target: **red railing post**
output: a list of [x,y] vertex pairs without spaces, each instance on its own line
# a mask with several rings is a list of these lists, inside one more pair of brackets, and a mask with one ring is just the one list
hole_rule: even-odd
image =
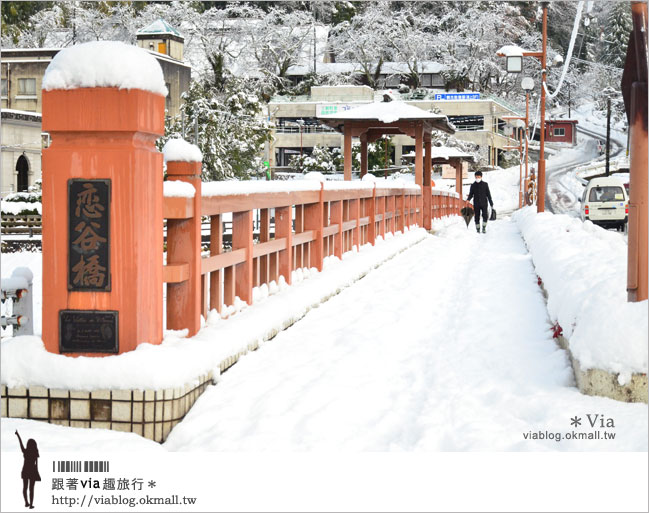
[[236,265],[235,270],[235,292],[238,297],[250,305],[252,301],[253,275],[253,214],[252,210],[232,213],[232,250],[242,249],[246,249],[246,260],[242,263]]
[[334,236],[334,256],[342,259],[343,249],[343,201],[341,200],[330,202],[330,210],[331,224],[338,225],[338,232]]
[[[270,241],[270,212],[268,208],[260,209],[260,233],[259,242],[261,243]],[[268,255],[260,256],[259,263],[259,273],[258,284],[269,283],[270,280],[269,275],[269,262],[270,258]]]
[[405,191],[396,198],[396,209],[399,212],[398,221],[396,228],[397,231],[404,232],[405,220]]
[[310,262],[308,262],[309,267],[315,267],[322,272],[323,254],[323,184],[321,183],[320,195],[318,203],[308,204],[304,206],[304,227],[305,231],[314,231],[314,240],[309,243],[310,247]]
[[287,284],[291,285],[291,276],[293,268],[293,247],[292,206],[275,208],[275,239],[286,239],[286,248],[278,252],[278,272],[280,276],[283,276]]
[[426,230],[430,230],[432,226],[432,190],[430,185],[422,185],[423,207],[423,226]]
[[[223,298],[221,290],[221,279],[222,271],[219,269],[210,273],[210,296],[209,301],[210,309],[215,309],[220,313],[222,312]],[[222,236],[223,232],[221,219],[221,215],[212,215],[210,219],[210,255],[214,256],[222,253]]]
[[368,241],[371,245],[375,245],[376,235],[376,208],[377,210],[376,201],[376,183],[374,185],[372,193],[372,197],[369,202],[369,207],[367,213],[369,217],[368,232]]
[[360,215],[360,198],[350,200],[350,217],[356,221],[356,224],[352,231],[352,244],[358,248],[356,249],[360,249],[361,243]]
[[200,318],[202,309],[201,282],[201,162],[175,162],[169,161],[167,165],[167,174],[170,181],[181,181],[189,183],[195,188],[195,194],[193,199],[194,215],[191,219],[169,219],[167,223],[167,264],[180,264],[187,263],[189,267],[189,275],[187,280],[179,283],[167,283],[167,328],[176,330],[185,328],[189,330],[188,337],[196,334],[200,328]]

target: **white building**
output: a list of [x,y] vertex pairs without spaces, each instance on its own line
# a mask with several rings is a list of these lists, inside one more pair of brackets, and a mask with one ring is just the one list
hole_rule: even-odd
[[13,192],[26,191],[28,187],[41,178],[41,152],[44,144],[47,144],[48,136],[41,134],[41,125],[42,117],[40,113],[6,109],[1,110],[1,161],[0,192],[3,197],[7,194]]
[[[268,117],[275,125],[269,158],[272,167],[286,167],[291,156],[302,153],[310,153],[315,145],[342,148],[342,135],[319,122],[318,116],[331,114],[383,99],[384,91],[376,92],[368,86],[324,86],[312,87],[310,96],[272,98],[268,106]],[[480,93],[448,93],[444,91],[428,92],[423,98],[404,95],[391,91],[391,95],[421,109],[446,115],[456,128],[455,137],[478,145],[487,157],[486,165],[498,165],[506,147],[519,144],[507,134],[507,128],[503,117],[520,115],[515,110],[496,98],[482,97]],[[397,165],[404,164],[402,156],[414,150],[414,140],[404,134],[391,137],[395,150],[391,160]]]

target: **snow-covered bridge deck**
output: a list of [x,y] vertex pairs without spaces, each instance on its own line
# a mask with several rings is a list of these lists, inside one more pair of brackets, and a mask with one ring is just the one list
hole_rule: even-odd
[[[505,220],[490,223],[488,235],[478,235],[459,220],[393,258],[316,309],[222,375],[219,384],[208,389],[163,445],[170,450],[379,450],[646,450],[646,405],[620,403],[609,399],[585,396],[576,389],[568,357],[553,341],[547,311],[531,259],[515,223]],[[585,419],[588,413],[614,419],[615,428],[590,427]],[[598,430],[601,440],[564,439],[567,433],[594,433]],[[570,425],[574,415],[584,419],[580,428]],[[615,440],[604,439],[604,431],[614,434]],[[538,441],[539,432],[547,437]]]

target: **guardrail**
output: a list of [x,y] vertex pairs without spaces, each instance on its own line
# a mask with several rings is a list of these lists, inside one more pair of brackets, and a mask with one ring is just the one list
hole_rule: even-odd
[[[33,274],[28,268],[22,267],[14,269],[11,278],[3,278],[1,281],[1,298],[3,313],[0,317],[0,325],[3,329],[12,326],[13,328],[13,335],[33,335]],[[11,313],[7,312],[8,308],[8,303],[11,303]],[[9,315],[4,315],[6,311]]]
[[42,232],[42,220],[41,215],[20,215],[2,214],[1,219],[2,220],[1,231],[2,235],[19,235],[27,234],[30,238],[34,235],[40,235]]
[[[190,337],[200,329],[200,316],[207,317],[208,310],[215,309],[225,316],[237,298],[249,304],[253,303],[253,288],[282,280],[291,285],[292,271],[305,267],[322,269],[324,258],[330,256],[341,257],[347,252],[366,244],[374,244],[378,237],[403,232],[407,226],[425,226],[424,213],[427,209],[431,219],[458,213],[464,203],[454,192],[431,190],[430,201],[423,202],[422,189],[417,185],[392,187],[371,182],[303,182],[300,186],[292,182],[264,182],[256,184],[264,190],[249,192],[245,189],[251,182],[239,182],[240,191],[232,190],[231,183],[200,184],[200,162],[193,167],[187,163],[167,162],[169,177],[192,183],[196,190],[194,197],[164,197],[164,216],[167,220],[167,263],[164,268],[163,279],[167,286],[167,329],[188,329]],[[201,215],[210,217],[209,254],[201,255]],[[224,246],[223,217],[227,214],[232,216],[231,247]],[[258,215],[260,220],[258,236],[253,233],[253,218]]]

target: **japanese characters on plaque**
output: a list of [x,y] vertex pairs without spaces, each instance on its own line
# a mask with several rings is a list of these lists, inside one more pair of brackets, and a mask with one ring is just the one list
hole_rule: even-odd
[[84,179],[69,179],[68,184],[69,220],[68,242],[69,246],[68,257],[68,291],[111,291],[110,268],[110,241],[109,232],[111,182],[107,179],[88,180]]

